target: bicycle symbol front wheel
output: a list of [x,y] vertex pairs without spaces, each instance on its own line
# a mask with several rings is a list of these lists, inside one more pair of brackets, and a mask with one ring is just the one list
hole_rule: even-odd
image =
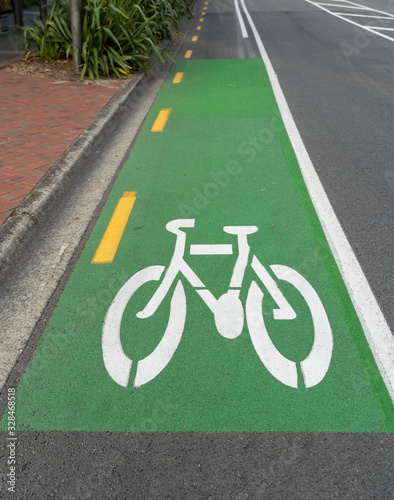
[[[307,304],[311,313],[314,331],[314,343],[308,356],[300,364],[306,389],[315,386],[323,379],[328,370],[331,360],[333,348],[333,336],[327,315],[319,296],[309,282],[293,269],[282,265],[269,266],[278,279],[286,281],[295,287],[300,292]],[[298,388],[298,380],[296,363],[284,357],[274,345],[269,335],[263,318],[262,307],[264,294],[254,280],[250,286],[246,302],[246,315],[249,332],[255,349],[260,359],[267,369],[277,380],[290,387]]]
[[[138,272],[127,281],[119,291],[108,310],[104,321],[102,333],[102,346],[104,363],[108,373],[115,382],[124,387],[128,385],[133,361],[124,353],[121,342],[120,333],[122,318],[127,305],[137,290],[146,283],[150,281],[158,281],[162,275],[165,268],[164,266],[150,266]],[[183,333],[186,315],[186,299],[182,282],[178,281],[172,297],[168,323],[163,337],[152,353],[138,362],[134,386],[138,387],[148,382],[154,378],[167,366],[178,346]]]

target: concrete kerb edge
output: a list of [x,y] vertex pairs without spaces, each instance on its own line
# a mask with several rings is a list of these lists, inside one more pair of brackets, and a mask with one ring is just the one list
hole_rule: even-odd
[[41,220],[50,209],[53,203],[64,191],[68,186],[74,174],[78,171],[81,164],[93,150],[97,148],[103,140],[105,136],[115,128],[117,119],[122,112],[128,99],[135,89],[146,77],[143,75],[136,80],[132,80],[110,100],[93,121],[53,165],[45,175],[7,219],[0,228],[0,276],[4,275],[23,247],[39,220]]
[[[49,211],[53,205],[54,201],[62,195],[70,184],[74,175],[78,172],[83,162],[91,152],[95,150],[109,133],[114,130],[119,123],[119,119],[126,108],[132,93],[145,84],[150,77],[143,75],[136,80],[132,80],[110,100],[93,121],[53,165],[45,175],[7,219],[0,228],[0,279],[6,274],[12,264],[25,247],[37,224]],[[164,41],[162,45],[165,50],[175,57],[188,30],[187,29],[177,44],[169,40]],[[167,74],[172,63],[170,59],[166,59],[164,64],[156,57],[152,66],[151,76],[159,67],[163,74]],[[173,54],[170,49],[171,45],[178,45]]]

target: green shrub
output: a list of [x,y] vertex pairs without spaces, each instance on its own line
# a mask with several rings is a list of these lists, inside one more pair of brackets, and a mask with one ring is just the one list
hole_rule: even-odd
[[[82,17],[83,44],[80,53],[83,62],[81,78],[86,75],[92,79],[113,76],[120,77],[131,73],[135,70],[149,71],[151,66],[151,55],[156,54],[163,62],[163,55],[170,57],[158,44],[165,38],[171,38],[179,26],[183,16],[189,14],[193,0],[136,0],[132,3],[128,0],[83,0]],[[32,45],[39,47],[35,52],[43,58],[53,60],[73,57],[70,6],[66,0],[60,0],[52,8],[45,22],[36,19],[33,26],[24,27],[24,40],[26,53],[30,53]]]
[[69,6],[66,2],[62,2],[62,4],[58,3],[54,4],[46,20],[47,21],[37,20],[33,20],[34,25],[23,28],[24,42],[25,51],[29,54],[32,45],[37,45],[39,53],[42,59],[56,60],[64,57],[68,58],[72,53],[72,38]]

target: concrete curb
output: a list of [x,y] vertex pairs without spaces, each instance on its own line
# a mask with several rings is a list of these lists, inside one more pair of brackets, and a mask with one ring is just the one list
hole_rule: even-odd
[[[167,74],[173,62],[166,57],[164,64],[156,56],[152,64],[150,76],[142,75],[134,78],[122,89],[114,95],[93,121],[53,165],[27,196],[0,227],[0,279],[6,274],[10,267],[26,246],[38,223],[49,211],[53,206],[54,202],[61,196],[70,185],[74,177],[83,167],[90,154],[98,149],[100,145],[117,127],[122,121],[124,114],[130,110],[128,103],[133,93],[138,94],[143,98],[144,92],[143,88],[148,79],[153,78],[156,73]],[[175,57],[188,30],[175,43],[169,40],[163,41],[162,46],[171,56]],[[181,29],[187,22],[187,17],[185,17]]]
[[108,134],[112,132],[118,124],[120,116],[126,107],[126,103],[134,90],[146,77],[141,75],[132,80],[111,99],[92,122],[53,165],[39,182],[7,219],[0,228],[0,276],[4,275],[10,265],[19,254],[37,224],[51,208],[54,202],[65,190],[69,185],[73,177],[83,166],[92,151],[97,149]]

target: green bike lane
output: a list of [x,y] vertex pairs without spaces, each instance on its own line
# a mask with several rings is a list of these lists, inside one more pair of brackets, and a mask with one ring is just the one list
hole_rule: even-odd
[[[17,429],[37,430],[142,431],[251,432],[274,431],[376,432],[393,431],[394,409],[309,196],[281,118],[263,62],[258,59],[239,60],[186,60],[174,65],[147,118],[136,143],[114,187],[37,348],[16,390]],[[253,347],[246,320],[241,334],[232,340],[219,335],[213,314],[186,279],[179,274],[154,316],[139,320],[135,314],[144,309],[161,281],[149,281],[137,290],[124,311],[120,336],[122,350],[133,361],[127,385],[119,385],[109,374],[103,360],[102,331],[108,308],[123,285],[138,272],[152,265],[168,266],[173,256],[176,236],[165,229],[167,224],[176,219],[194,219],[194,227],[183,230],[187,234],[185,260],[216,298],[227,292],[237,256],[236,236],[223,232],[224,226],[256,226],[259,230],[247,238],[250,248],[249,265],[254,254],[275,279],[270,265],[285,265],[303,276],[316,291],[325,309],[332,333],[333,347],[329,367],[322,380],[311,388],[304,385],[300,363],[308,357],[316,338],[310,309],[299,291],[286,280],[276,280],[280,289],[298,316],[292,320],[277,320],[272,313],[278,306],[248,265],[239,296],[245,307],[250,285],[254,280],[265,293],[261,313],[271,340],[281,355],[297,364],[298,388],[285,385],[266,368]],[[187,308],[182,338],[168,365],[150,381],[138,387],[134,384],[138,363],[156,349],[164,334],[171,310],[171,299],[179,278],[184,286]],[[112,262],[92,262],[113,215],[119,211],[124,215],[125,227],[118,223],[117,238],[108,230],[114,256]],[[189,255],[192,244],[233,245],[233,255]],[[166,110],[161,132],[152,130],[161,111]]]

